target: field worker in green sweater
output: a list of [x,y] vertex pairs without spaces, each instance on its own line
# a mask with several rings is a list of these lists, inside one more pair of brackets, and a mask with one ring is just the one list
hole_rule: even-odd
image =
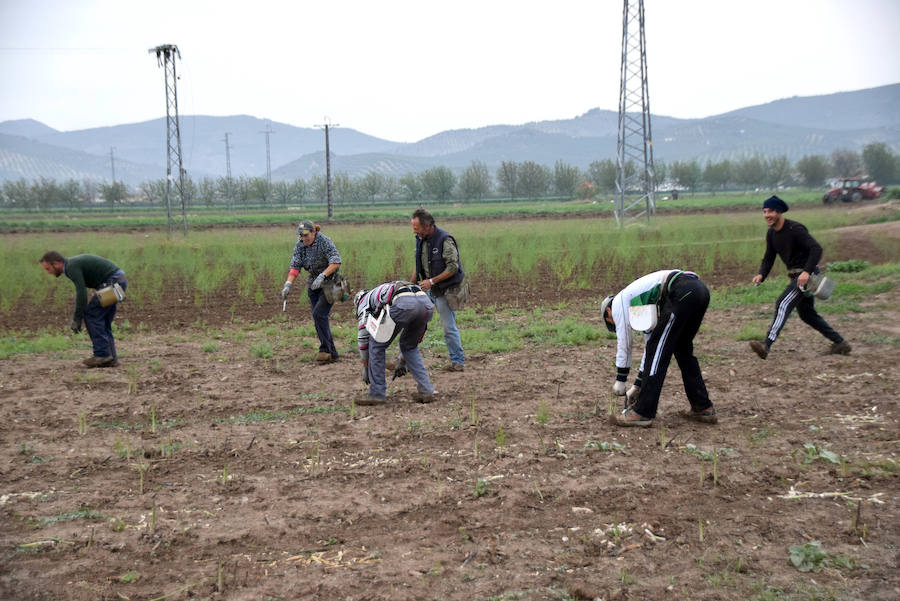
[[[83,322],[91,339],[93,347],[93,355],[82,362],[88,367],[113,367],[118,364],[117,355],[112,329],[112,323],[116,313],[118,300],[124,299],[124,292],[127,287],[127,282],[124,271],[111,261],[99,256],[88,254],[81,254],[66,258],[57,251],[49,251],[40,258],[40,265],[50,274],[56,277],[64,275],[72,281],[76,290],[74,311],[70,324],[72,331],[76,333],[80,332]],[[89,288],[103,293],[88,296]]]

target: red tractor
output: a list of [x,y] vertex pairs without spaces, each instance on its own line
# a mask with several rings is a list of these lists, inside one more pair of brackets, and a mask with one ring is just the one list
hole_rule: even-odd
[[839,201],[848,202],[858,202],[865,199],[876,199],[880,197],[884,189],[884,186],[877,186],[875,181],[863,182],[861,178],[854,178],[846,177],[839,179],[837,187],[830,189],[823,197],[823,203],[828,204]]

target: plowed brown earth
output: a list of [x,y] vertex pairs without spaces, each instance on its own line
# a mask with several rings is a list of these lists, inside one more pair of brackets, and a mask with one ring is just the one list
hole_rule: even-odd
[[[693,423],[677,414],[687,407],[676,364],[671,366],[654,429],[621,430],[607,423],[614,340],[578,347],[534,347],[508,353],[469,355],[465,373],[442,373],[442,348],[424,353],[441,398],[428,406],[409,402],[415,385],[407,376],[392,383],[387,407],[350,407],[364,389],[350,348],[337,363],[316,368],[288,347],[269,360],[248,358],[248,342],[236,334],[217,341],[216,352],[203,352],[207,337],[187,328],[162,328],[198,319],[164,308],[150,308],[150,332],[132,334],[122,343],[119,368],[87,371],[72,354],[17,355],[0,363],[0,599],[356,599],[648,599],[800,599],[891,600],[900,598],[897,453],[898,327],[893,292],[867,300],[867,312],[825,316],[854,346],[851,356],[823,355],[829,343],[793,316],[767,361],[759,360],[736,335],[749,320],[763,328],[772,306],[709,312],[695,345],[721,423],[713,426]],[[816,572],[799,573],[789,562],[788,547],[819,540],[829,557]],[[582,320],[596,321],[595,298],[574,300],[567,312]],[[805,443],[839,454],[844,465],[813,458]],[[522,306],[545,302],[549,295],[519,290]],[[219,328],[231,315],[215,311],[202,319]],[[134,324],[143,320],[126,303],[121,312]],[[701,460],[717,449],[718,462]],[[290,321],[309,323],[300,313]]]

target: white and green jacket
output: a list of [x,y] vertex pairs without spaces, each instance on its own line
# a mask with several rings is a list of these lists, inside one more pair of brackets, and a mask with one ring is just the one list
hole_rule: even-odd
[[[630,284],[616,295],[610,305],[613,319],[616,326],[617,345],[616,362],[617,373],[626,375],[632,364],[632,335],[633,329],[629,314],[629,306],[654,305],[658,304],[663,295],[663,287],[671,274],[682,271],[668,269],[654,272],[641,277]],[[641,358],[641,369],[643,369],[644,356]],[[652,328],[643,333],[650,334]]]

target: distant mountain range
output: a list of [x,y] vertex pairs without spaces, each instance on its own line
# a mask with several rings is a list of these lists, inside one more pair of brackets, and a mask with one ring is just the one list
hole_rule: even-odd
[[[859,151],[870,142],[884,142],[896,153],[900,153],[900,83],[876,88],[811,97],[793,97],[701,119],[683,119],[654,115],[652,121],[655,158],[667,162],[696,159],[702,163],[757,154],[767,156],[785,155],[793,162],[805,155],[829,155],[838,148]],[[333,173],[343,172],[355,178],[371,171],[397,176],[442,165],[459,172],[479,160],[494,172],[502,161],[533,161],[551,166],[558,160],[586,169],[592,161],[615,157],[617,138],[617,112],[594,109],[573,119],[444,131],[414,143],[399,143],[370,136],[349,128],[336,127],[329,130]],[[131,185],[166,176],[166,141],[165,118],[138,123],[63,132],[31,119],[0,122],[0,180],[47,178],[110,181],[114,161],[116,178]],[[226,117],[182,116],[180,123],[183,165],[194,179],[223,176],[227,173],[225,136],[228,132],[232,176],[266,176],[265,130],[269,129],[269,151],[273,180],[305,179],[325,172],[324,135],[321,129],[303,128],[242,115]]]

